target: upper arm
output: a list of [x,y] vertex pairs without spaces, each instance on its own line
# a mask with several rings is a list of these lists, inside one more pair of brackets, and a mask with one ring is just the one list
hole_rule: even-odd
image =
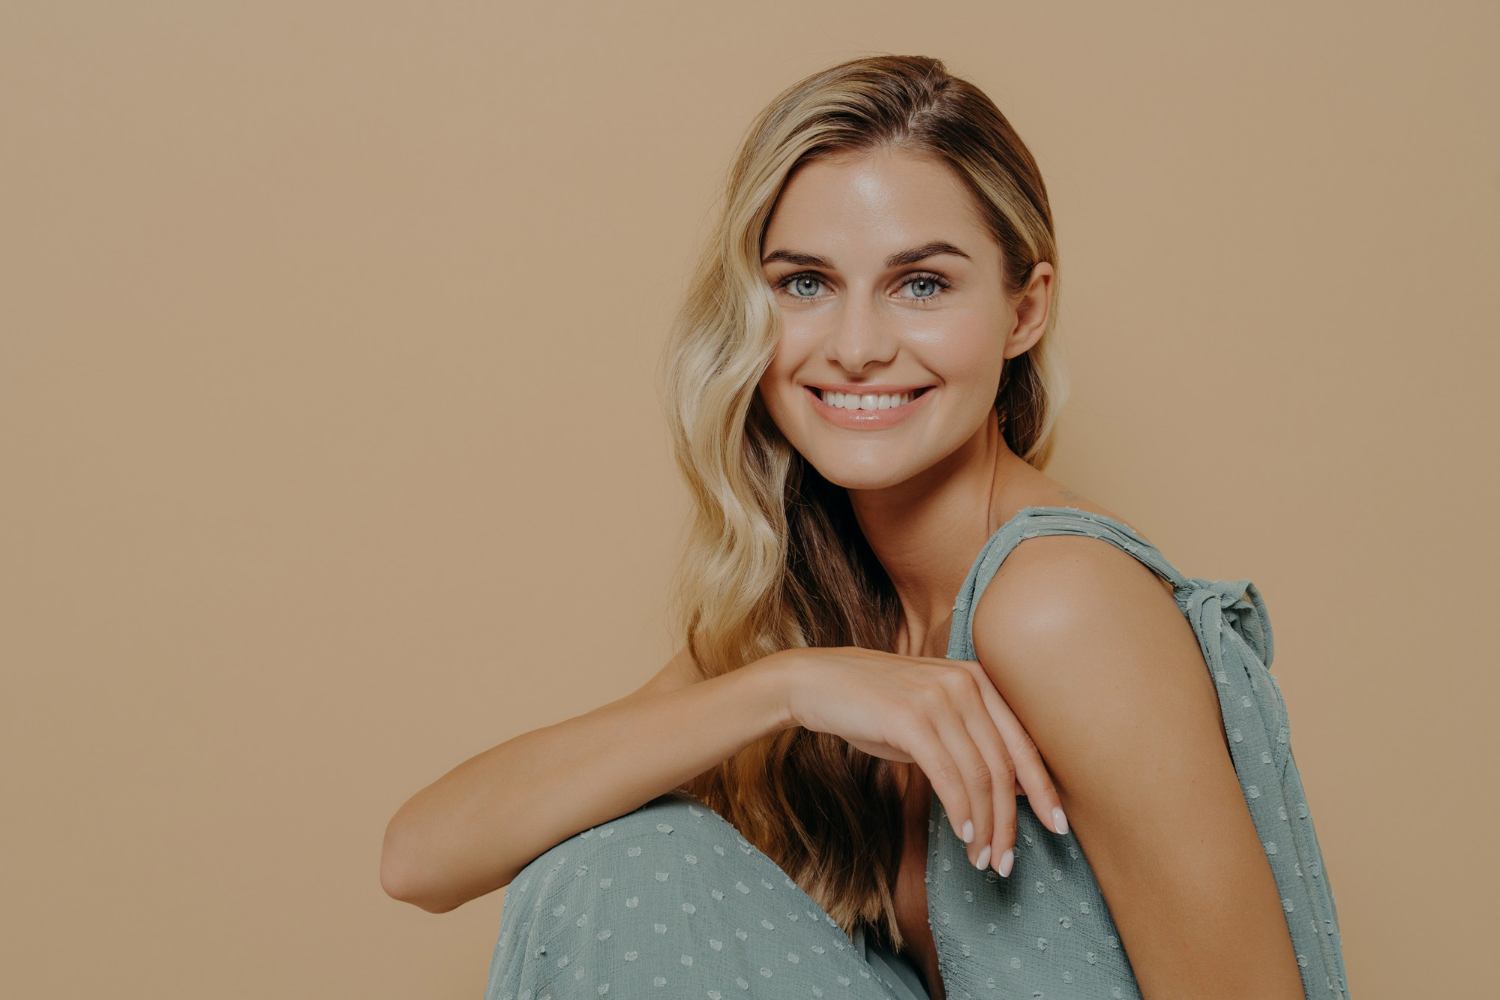
[[1152,1000],[1197,997],[1303,998],[1304,992],[1280,895],[1227,748],[1217,694],[1192,627],[1149,568],[1105,540],[1084,536],[1043,534],[1017,544],[981,596],[972,618],[976,657],[1034,741],[1051,772],[1073,831],[1097,879],[1144,996]]
[[659,671],[632,694],[653,693],[664,693],[682,688],[703,679],[693,658],[687,647],[683,647]]

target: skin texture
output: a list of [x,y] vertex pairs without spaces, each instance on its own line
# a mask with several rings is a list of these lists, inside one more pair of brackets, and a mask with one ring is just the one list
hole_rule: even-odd
[[[953,602],[980,547],[1022,506],[1063,504],[1119,517],[1035,469],[1007,448],[992,406],[1004,362],[1030,349],[1044,334],[1054,272],[1050,262],[1038,263],[1019,297],[1008,301],[1001,286],[1003,259],[962,182],[943,163],[895,149],[819,159],[801,167],[786,184],[768,226],[763,250],[817,255],[824,265],[767,259],[762,268],[781,311],[782,334],[758,389],[773,419],[794,447],[827,479],[848,489],[857,521],[899,594],[905,618],[893,653],[943,657]],[[1300,979],[1276,889],[1224,742],[1217,701],[1195,639],[1164,581],[1104,540],[1043,535],[1018,545],[975,609],[975,639],[980,662],[1064,786],[1063,807],[1094,868],[1147,998],[1253,996],[1302,997]],[[918,768],[905,774],[908,835],[896,900],[900,925],[933,997],[943,997],[923,887],[929,784]],[[837,427],[820,416],[806,386],[829,382],[933,386],[921,411],[891,427],[877,430]],[[887,256],[940,239],[964,251],[888,268]]]

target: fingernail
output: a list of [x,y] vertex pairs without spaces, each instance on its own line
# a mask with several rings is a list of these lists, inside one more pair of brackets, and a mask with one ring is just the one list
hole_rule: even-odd
[[973,841],[974,833],[973,824],[971,820],[966,820],[963,825],[961,837],[965,843],[969,843]]
[[982,870],[987,867],[991,853],[991,847],[987,844],[981,850],[975,863],[976,867]]
[[1052,811],[1056,832],[1065,835],[1068,831],[1068,824],[1063,810],[1059,807],[1055,807]]
[[1003,877],[1008,877],[1012,869],[1014,857],[1013,849],[1007,849],[1002,855],[997,868],[998,873]]

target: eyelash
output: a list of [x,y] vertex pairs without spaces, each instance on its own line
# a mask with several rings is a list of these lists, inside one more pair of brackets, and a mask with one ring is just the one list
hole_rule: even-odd
[[[910,297],[911,301],[925,304],[941,297],[943,292],[951,287],[951,282],[932,272],[920,272],[908,276],[903,283],[903,286],[917,280],[927,280],[938,286],[939,291],[927,296]],[[789,275],[779,280],[774,287],[779,291],[785,291],[792,282],[804,278],[812,278],[822,283],[826,284],[823,278],[814,272],[806,271]],[[797,295],[787,292],[789,297],[810,301],[818,297]]]

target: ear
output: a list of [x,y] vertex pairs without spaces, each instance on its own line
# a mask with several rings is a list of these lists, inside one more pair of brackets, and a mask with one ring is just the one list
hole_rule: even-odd
[[1050,262],[1040,261],[1033,266],[1026,285],[1015,303],[1017,318],[1016,325],[1008,335],[1002,356],[1008,360],[1026,352],[1042,337],[1046,329],[1050,308],[1055,270]]

